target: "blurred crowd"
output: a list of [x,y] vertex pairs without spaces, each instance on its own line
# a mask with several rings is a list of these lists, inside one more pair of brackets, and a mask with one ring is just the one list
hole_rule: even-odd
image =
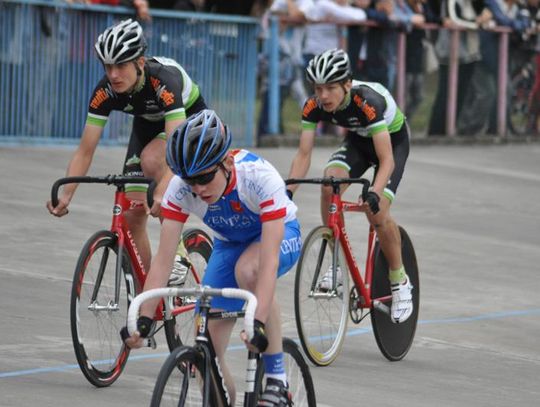
[[[427,120],[427,135],[444,135],[446,131],[450,41],[451,31],[440,28],[460,29],[456,116],[457,133],[461,135],[497,134],[497,113],[499,37],[495,27],[506,27],[511,30],[509,50],[509,82],[526,67],[533,79],[527,96],[527,133],[539,134],[540,98],[540,23],[539,0],[234,0],[66,0],[66,1],[134,7],[140,20],[151,20],[149,10],[156,9],[252,16],[261,18],[263,38],[267,32],[269,15],[277,15],[280,20],[279,50],[280,54],[280,91],[282,106],[285,99],[291,96],[301,107],[311,90],[305,83],[304,70],[310,58],[326,49],[337,48],[346,49],[353,64],[353,77],[358,80],[379,82],[395,93],[396,84],[398,32],[406,32],[406,86],[404,111],[411,120],[424,100],[426,75],[438,70],[438,81],[436,95]],[[258,127],[259,136],[268,133],[267,106],[268,100],[267,55],[261,46],[260,65],[260,91],[262,106]],[[320,129],[325,133],[339,130]]]

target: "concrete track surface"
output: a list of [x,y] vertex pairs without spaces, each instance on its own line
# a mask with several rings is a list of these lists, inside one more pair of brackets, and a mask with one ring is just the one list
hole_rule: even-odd
[[[422,293],[419,323],[413,347],[402,362],[388,362],[377,349],[369,319],[357,326],[351,323],[340,357],[327,368],[312,367],[319,406],[446,406],[536,406],[540,397],[540,199],[540,144],[494,146],[414,146],[393,208],[394,217],[407,229],[415,245],[420,268]],[[113,189],[87,185],[80,187],[66,217],[56,220],[44,209],[53,181],[63,176],[73,148],[0,147],[0,171],[3,179],[0,194],[0,407],[47,407],[148,406],[155,379],[168,351],[162,334],[158,335],[159,349],[133,352],[121,377],[111,388],[97,389],[90,385],[80,372],[73,353],[69,323],[69,298],[73,268],[83,243],[96,230],[109,227]],[[319,223],[318,187],[305,185],[295,195],[304,236]],[[293,304],[293,270],[278,283],[285,335],[297,338]],[[99,147],[90,174],[103,175],[119,172],[125,148]],[[358,259],[364,259],[367,224],[363,215],[347,218]],[[287,147],[255,150],[271,161],[285,177],[295,150]],[[243,379],[245,353],[235,331],[228,356],[233,370]],[[314,153],[310,176],[319,176],[332,148],[320,147]],[[158,222],[151,219],[149,228],[154,250],[158,239]]]

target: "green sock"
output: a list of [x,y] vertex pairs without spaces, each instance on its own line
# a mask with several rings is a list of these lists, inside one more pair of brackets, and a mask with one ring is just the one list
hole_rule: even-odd
[[404,266],[402,265],[399,269],[395,270],[390,270],[389,273],[389,279],[391,284],[397,284],[403,282],[406,278],[406,274]]

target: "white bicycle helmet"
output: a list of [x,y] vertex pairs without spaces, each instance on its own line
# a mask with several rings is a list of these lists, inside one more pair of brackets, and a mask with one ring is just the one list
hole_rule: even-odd
[[121,21],[117,24],[107,28],[98,38],[95,44],[95,48],[99,58],[103,64],[119,64],[134,60],[143,55],[147,46],[143,33],[142,27],[138,22],[131,19]]
[[308,81],[315,84],[325,84],[343,81],[351,78],[351,72],[349,60],[347,53],[340,49],[330,49],[332,50],[327,50],[311,59],[306,70],[306,76]]

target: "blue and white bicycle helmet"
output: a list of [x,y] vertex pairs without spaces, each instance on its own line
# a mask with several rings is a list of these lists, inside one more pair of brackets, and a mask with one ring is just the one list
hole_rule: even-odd
[[206,109],[190,117],[179,126],[172,134],[167,142],[166,160],[173,173],[183,178],[189,178],[207,169],[220,162],[227,152],[231,144],[232,138],[229,130],[213,110]]
[[315,84],[323,84],[339,82],[352,78],[352,74],[349,59],[347,53],[340,49],[331,49],[317,55],[309,61],[308,67],[306,69],[306,76],[308,81]]
[[95,49],[100,60],[105,64],[119,64],[134,60],[143,55],[147,47],[147,44],[143,34],[143,30],[141,26],[138,22],[131,19],[121,21],[117,24],[107,28],[98,38],[95,44]]

